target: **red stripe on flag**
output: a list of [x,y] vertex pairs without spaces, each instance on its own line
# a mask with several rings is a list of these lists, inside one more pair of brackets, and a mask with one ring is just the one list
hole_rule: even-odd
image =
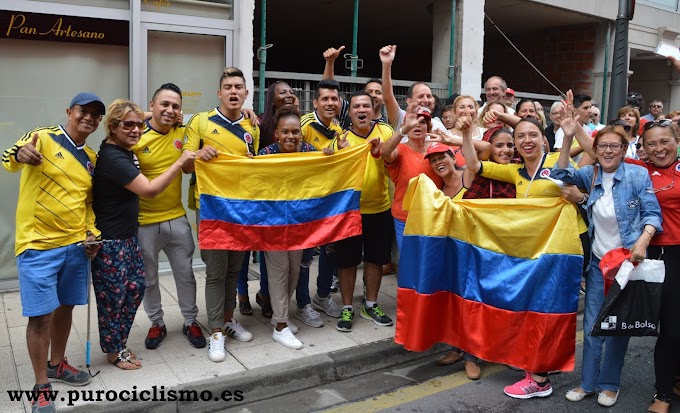
[[355,210],[345,213],[302,224],[278,226],[259,226],[234,224],[216,220],[201,220],[199,227],[199,248],[203,250],[266,251],[296,250],[314,247],[323,245],[350,237],[362,234],[362,219],[359,211]]
[[575,357],[576,313],[556,314],[529,312],[515,312],[500,309],[481,303],[464,299],[452,293],[443,291],[432,294],[419,294],[412,289],[399,288],[397,300],[397,320],[395,342],[404,345],[405,349],[412,351],[424,351],[439,342],[447,343],[487,361],[515,366],[533,372],[562,371],[574,371]]

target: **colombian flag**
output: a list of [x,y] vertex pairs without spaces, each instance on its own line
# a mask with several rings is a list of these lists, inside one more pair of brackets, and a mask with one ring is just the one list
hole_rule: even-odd
[[318,246],[361,234],[362,228],[359,203],[367,157],[368,145],[362,145],[335,152],[332,156],[320,152],[265,155],[253,159],[221,153],[217,158],[208,162],[196,161],[196,173],[200,208],[199,245],[202,250],[296,250]]
[[534,372],[557,371],[571,371],[574,367],[576,320],[580,279],[583,260],[575,207],[559,198],[529,199],[494,199],[453,201],[436,188],[432,181],[422,175],[412,180],[404,200],[404,208],[409,210],[401,251],[397,305],[397,323],[395,341],[409,350],[424,351],[437,342],[445,342],[488,361],[512,365]]

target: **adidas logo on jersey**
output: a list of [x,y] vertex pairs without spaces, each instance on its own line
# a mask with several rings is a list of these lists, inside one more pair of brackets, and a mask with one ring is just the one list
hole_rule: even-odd
[[146,154],[150,154],[151,152],[149,148],[147,147],[145,147],[142,151],[141,153]]
[[64,159],[64,157],[61,152],[57,152],[55,155],[55,158],[62,159]]
[[216,129],[215,129],[210,133],[215,134],[219,134],[218,130]]
[[317,137],[315,137],[314,140],[314,142],[319,142],[319,138]]

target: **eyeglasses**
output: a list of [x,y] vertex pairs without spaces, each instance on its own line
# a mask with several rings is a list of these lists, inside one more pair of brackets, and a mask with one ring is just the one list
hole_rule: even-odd
[[655,108],[663,108],[663,106],[661,105],[650,105],[650,107]]
[[639,149],[637,150],[641,149],[642,145],[642,143],[636,143],[636,149]]
[[619,143],[608,143],[610,144],[602,143],[598,143],[596,147],[598,151],[604,152],[608,149],[612,150],[613,152],[617,152],[621,150],[623,147],[623,145]]
[[99,121],[104,117],[99,112],[95,111],[89,111],[85,110],[81,107],[75,107],[71,108],[79,112],[80,116],[84,118],[88,116],[88,115],[93,119],[97,121]]
[[117,126],[121,127],[126,130],[131,130],[135,128],[133,127],[136,127],[141,130],[142,130],[144,126],[144,122],[142,121],[138,122],[134,121],[119,121]]
[[655,126],[667,127],[671,125],[672,124],[672,120],[668,119],[660,119],[662,120],[648,121],[648,122],[644,124],[643,128],[644,130],[648,130],[654,127]]

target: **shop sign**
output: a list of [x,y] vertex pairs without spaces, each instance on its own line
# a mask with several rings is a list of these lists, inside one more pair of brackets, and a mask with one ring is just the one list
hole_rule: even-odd
[[129,42],[129,25],[128,21],[53,15],[11,11],[0,11],[0,38],[86,43],[128,46]]

